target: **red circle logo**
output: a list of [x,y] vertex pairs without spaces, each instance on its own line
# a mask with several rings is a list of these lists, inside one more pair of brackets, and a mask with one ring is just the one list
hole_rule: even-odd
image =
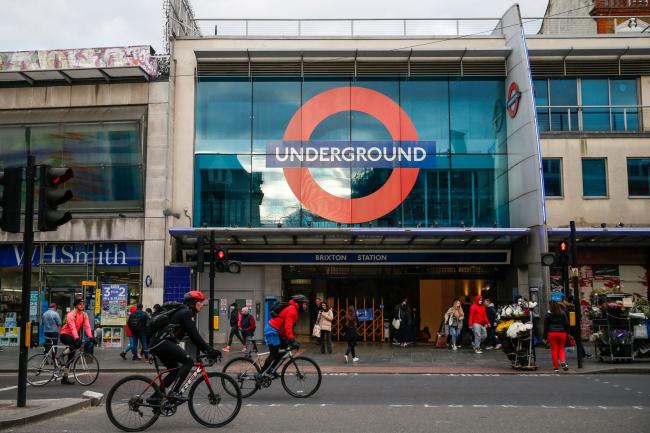
[[[308,210],[328,220],[343,223],[361,223],[374,220],[387,214],[399,206],[408,195],[416,183],[419,172],[419,168],[395,168],[384,185],[371,194],[356,199],[338,197],[324,190],[312,176],[308,168],[284,168],[284,175],[293,193]],[[291,141],[307,141],[317,126],[328,117],[337,113],[347,111],[359,111],[372,116],[384,125],[394,141],[411,140],[418,140],[417,132],[413,123],[404,110],[390,98],[374,90],[360,87],[338,87],[326,91],[315,96],[303,104],[292,117],[285,131],[284,140]]]
[[510,117],[513,118],[517,115],[518,110],[520,101],[522,95],[516,82],[512,82],[509,88],[507,98],[507,111]]

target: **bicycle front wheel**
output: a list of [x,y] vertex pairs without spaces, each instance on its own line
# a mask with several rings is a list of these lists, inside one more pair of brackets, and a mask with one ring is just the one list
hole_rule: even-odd
[[51,356],[43,354],[36,354],[29,358],[27,364],[27,382],[33,386],[43,386],[49,383],[54,377],[56,365],[54,360]]
[[322,373],[317,363],[311,359],[306,357],[295,357],[285,364],[281,374],[281,381],[284,388],[291,396],[298,398],[304,398],[309,397],[315,393],[320,387],[322,379]]
[[248,358],[243,357],[239,357],[231,360],[225,365],[222,372],[233,378],[239,387],[243,399],[251,396],[258,390],[257,379],[258,375],[260,372],[260,367],[255,362]]
[[153,425],[160,415],[161,394],[158,385],[146,377],[137,375],[123,378],[119,381],[109,390],[106,401],[106,408],[107,414],[111,423],[121,430],[129,432],[142,431]]
[[73,373],[76,380],[80,385],[88,386],[94,383],[98,377],[100,368],[97,359],[91,354],[83,352],[76,357],[73,366]]
[[209,372],[207,382],[205,377],[202,377],[194,383],[189,393],[189,410],[194,419],[201,424],[207,427],[222,427],[234,420],[240,410],[242,401],[241,393],[234,379],[224,373],[216,372]]

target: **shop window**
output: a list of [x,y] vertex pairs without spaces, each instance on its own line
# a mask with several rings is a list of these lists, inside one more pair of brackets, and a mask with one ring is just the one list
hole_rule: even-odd
[[546,197],[560,197],[563,195],[562,184],[562,164],[560,158],[546,158],[542,160],[544,184],[544,192]]
[[583,197],[607,197],[607,184],[606,159],[602,158],[582,158],[582,165]]
[[628,158],[627,161],[628,187],[629,197],[650,197],[650,158]]

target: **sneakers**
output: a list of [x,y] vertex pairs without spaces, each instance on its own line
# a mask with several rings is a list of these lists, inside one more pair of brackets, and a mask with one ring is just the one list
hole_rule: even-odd
[[452,350],[456,351],[458,348],[456,345],[452,345]]
[[245,352],[244,353],[248,352],[248,350],[247,346],[243,346],[241,350],[241,352]]
[[502,348],[502,344],[498,344],[495,346],[495,350],[498,350]]
[[492,346],[486,346],[486,350],[489,351],[495,348]]
[[230,352],[231,348],[228,344],[227,346],[226,346],[223,348],[222,349],[223,352]]
[[564,362],[563,362],[560,364],[562,368],[564,371],[568,371],[569,369],[568,365]]
[[353,362],[358,362],[359,360],[359,358],[358,357],[354,357],[353,360]]
[[474,352],[477,354],[482,354],[483,352],[480,348],[478,349],[474,349]]
[[347,353],[345,356],[344,354],[345,364],[348,364],[349,361]]
[[124,360],[126,360],[126,354],[125,352],[121,352],[120,355],[120,357]]
[[157,406],[161,404],[164,397],[162,393],[156,393],[150,397],[146,398],[146,402],[151,405]]
[[559,373],[559,370],[558,369],[554,369],[554,373],[557,373],[555,374]]

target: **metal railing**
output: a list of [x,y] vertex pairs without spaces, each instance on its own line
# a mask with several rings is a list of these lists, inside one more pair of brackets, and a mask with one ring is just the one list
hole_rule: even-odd
[[[202,35],[210,37],[359,37],[435,37],[488,36],[500,28],[500,18],[454,18],[400,19],[244,19],[223,19],[203,18],[194,20]],[[539,34],[542,23],[563,22],[570,20],[585,21],[594,24],[593,30],[579,30],[591,35],[595,33],[595,16],[554,16],[552,17],[540,17],[522,18],[523,31],[528,35]],[[635,19],[650,22],[650,16],[613,16],[599,19],[610,19],[614,20]]]
[[536,109],[539,128],[541,132],[629,132],[650,131],[650,107],[638,105],[589,105],[541,106],[537,105]]

